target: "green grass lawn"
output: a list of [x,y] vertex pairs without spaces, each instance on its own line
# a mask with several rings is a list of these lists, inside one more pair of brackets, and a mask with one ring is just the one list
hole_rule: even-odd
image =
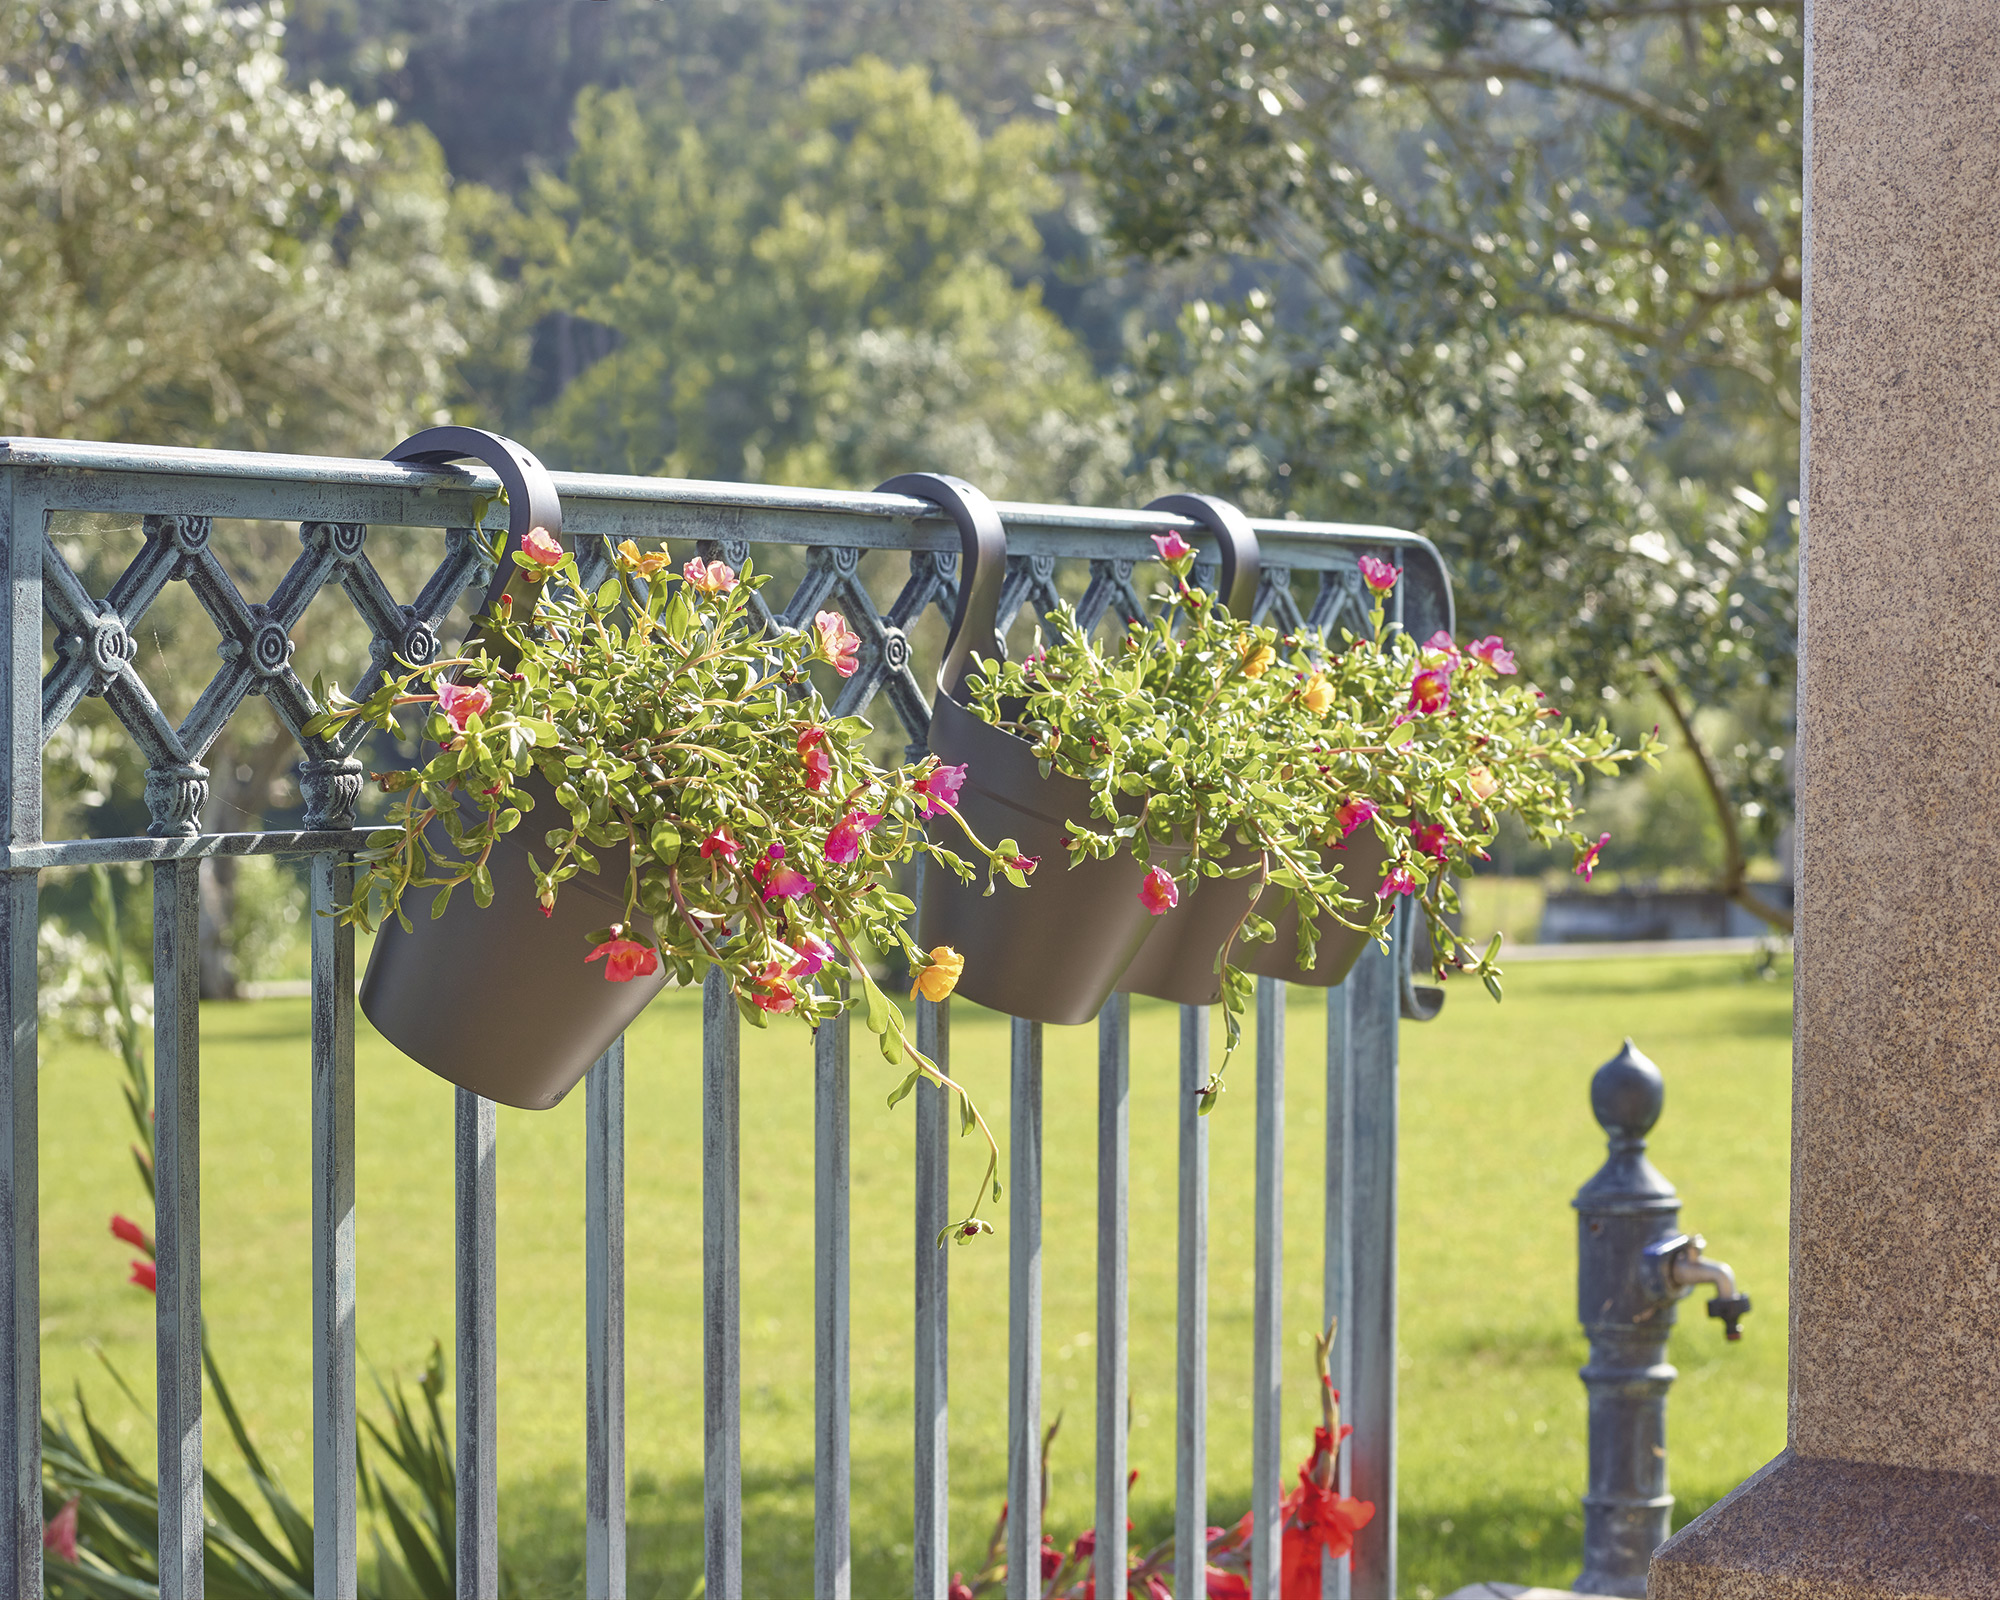
[[[1687,1199],[1686,1217],[1738,1271],[1758,1310],[1735,1347],[1697,1313],[1675,1334],[1671,1443],[1681,1519],[1718,1497],[1783,1445],[1790,982],[1757,983],[1739,958],[1524,964],[1500,1008],[1463,986],[1435,1024],[1405,1025],[1401,1218],[1403,1594],[1422,1600],[1474,1579],[1565,1582],[1578,1567],[1584,1424],[1570,1195],[1603,1157],[1585,1095],[1589,1074],[1630,1033],[1667,1073],[1667,1107],[1653,1153]],[[204,1010],[204,1255],[209,1325],[238,1397],[293,1492],[310,1495],[306,1002],[267,1001]],[[685,1600],[700,1571],[701,1410],[698,1005],[670,994],[633,1031],[629,1061],[628,1382],[632,1594]],[[502,1527],[509,1563],[524,1593],[581,1594],[583,1095],[551,1113],[500,1113]],[[811,1534],[811,1078],[807,1035],[783,1026],[746,1035],[743,1061],[746,1587],[759,1598],[809,1593]],[[129,1449],[150,1452],[150,1422],[116,1394],[91,1346],[150,1394],[152,1309],[105,1230],[110,1211],[137,1209],[113,1059],[83,1046],[51,1044],[42,1077],[45,1396],[66,1406],[78,1381]],[[910,1114],[884,1108],[889,1069],[857,1049],[854,1112],[855,1592],[875,1597],[903,1590],[910,1543]],[[451,1093],[363,1027],[359,1055],[358,1305],[363,1358],[385,1373],[412,1373],[451,1324]],[[1067,1534],[1091,1518],[1095,1029],[1048,1031],[1045,1404],[1066,1419],[1056,1448],[1051,1526]],[[1141,1002],[1134,1017],[1132,1344],[1134,1515],[1145,1538],[1171,1528],[1175,1015]],[[1252,1062],[1245,1054],[1213,1119],[1210,1520],[1239,1514],[1248,1496]],[[1003,1495],[1005,1233],[952,1253],[953,1543],[971,1567]],[[1318,1312],[1324,1001],[1296,990],[1289,1022],[1287,1297],[1293,1348],[1290,1457],[1303,1457],[1313,1416],[1310,1339]],[[963,1006],[954,1019],[954,1060],[1005,1140],[1005,1020]],[[959,1160],[960,1192],[978,1176],[968,1143]]]

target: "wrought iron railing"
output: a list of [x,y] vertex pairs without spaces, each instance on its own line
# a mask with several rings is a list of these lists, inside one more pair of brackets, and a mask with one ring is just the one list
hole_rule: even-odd
[[[484,470],[41,440],[0,440],[0,535],[10,587],[4,707],[4,1063],[0,1063],[0,1446],[13,1488],[0,1529],[0,1586],[15,1596],[42,1593],[36,962],[40,872],[88,863],[152,863],[155,928],[159,1571],[166,1600],[201,1595],[203,1534],[197,883],[204,856],[309,855],[315,912],[350,897],[362,769],[349,740],[299,734],[316,707],[289,637],[316,597],[338,585],[373,635],[373,668],[432,656],[459,596],[491,567],[474,529],[496,485]],[[912,626],[954,599],[958,533],[929,503],[901,496],[558,473],[565,532],[589,563],[622,538],[687,540],[737,566],[754,545],[804,547],[804,574],[772,623],[796,626],[834,602],[863,637],[863,664],[840,695],[842,714],[885,702],[918,748],[927,734],[928,700],[910,659]],[[1335,1379],[1353,1398],[1346,1490],[1378,1505],[1352,1560],[1352,1595],[1387,1600],[1395,1594],[1397,1020],[1434,1012],[1436,995],[1412,985],[1402,933],[1395,951],[1372,950],[1328,998],[1324,1302],[1341,1319]],[[311,982],[314,1551],[316,1594],[351,1597],[357,1584],[354,1196],[355,931],[314,915]],[[709,1600],[741,1600],[738,1012],[711,975],[703,1013],[705,1568]],[[587,1075],[586,1592],[624,1595],[624,1048],[621,1040]],[[462,1596],[495,1594],[498,1560],[494,1107],[456,1091],[457,1574]],[[848,1031],[825,1025],[816,1037],[815,1596],[848,1596]],[[1038,1594],[1042,1024],[1012,1022],[1008,1435],[1013,1598]],[[916,1090],[914,1594],[944,1600],[948,1581],[947,1416],[946,1096],[925,1083]],[[1176,1595],[1200,1596],[1206,1515],[1207,1132],[1194,1091],[1209,1074],[1207,1008],[1183,1007],[1180,1035]],[[1128,1001],[1121,995],[1100,1016],[1096,1516],[1100,1570],[1122,1571],[1125,1529]],[[1403,563],[1396,619],[1421,637],[1452,622],[1451,591],[1434,548],[1389,528],[1265,520],[1258,614],[1331,627],[1367,614],[1355,558],[1373,551]],[[1284,1493],[1280,1408],[1285,986],[1259,980],[1256,1044],[1253,1504],[1270,1514]],[[1158,513],[1002,503],[1011,556],[1001,622],[1057,602],[1060,563],[1088,564],[1078,608],[1086,620],[1143,613],[1133,573],[1155,531],[1209,539],[1192,521]],[[42,746],[86,695],[102,696],[148,761],[146,837],[43,840]],[[249,694],[261,694],[303,747],[299,830],[201,834],[207,751]],[[187,582],[221,636],[222,668],[178,725],[165,715],[137,669],[134,626],[172,581]],[[50,534],[65,511],[144,519],[141,553],[101,598],[90,595]],[[303,551],[267,601],[246,600],[215,551],[221,518],[297,523]],[[444,529],[442,560],[410,604],[397,602],[368,556],[369,528]],[[950,1003],[918,1002],[919,1047],[948,1063]],[[902,556],[909,574],[886,612],[872,603],[862,566]],[[1275,1600],[1276,1516],[1264,1514],[1258,1600]]]

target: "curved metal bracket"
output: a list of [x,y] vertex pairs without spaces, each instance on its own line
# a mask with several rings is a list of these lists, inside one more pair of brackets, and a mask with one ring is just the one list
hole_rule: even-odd
[[507,558],[519,550],[528,532],[538,527],[558,537],[562,530],[562,511],[559,497],[547,469],[522,444],[489,431],[450,424],[423,430],[395,447],[383,459],[410,465],[441,466],[473,458],[495,471],[507,493],[510,516],[507,544],[481,610],[491,609],[517,572]]
[[931,501],[953,520],[961,534],[961,565],[951,630],[938,676],[938,693],[962,701],[964,681],[979,657],[999,661],[1006,655],[997,630],[998,611],[1007,568],[1007,545],[1004,525],[991,501],[979,489],[964,480],[944,474],[914,473],[899,475],[877,486],[877,493],[900,494]]
[[1215,496],[1195,493],[1175,493],[1153,500],[1144,509],[1182,515],[1196,521],[1217,537],[1221,552],[1221,568],[1216,595],[1234,618],[1249,621],[1255,608],[1261,573],[1261,558],[1257,537],[1246,515],[1232,503]]

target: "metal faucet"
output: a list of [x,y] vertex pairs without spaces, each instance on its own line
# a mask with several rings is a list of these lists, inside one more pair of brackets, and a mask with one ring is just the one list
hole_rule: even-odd
[[1643,1597],[1651,1553],[1668,1536],[1673,1498],[1667,1487],[1666,1394],[1677,1373],[1664,1357],[1678,1302],[1702,1282],[1715,1286],[1707,1314],[1723,1321],[1727,1339],[1740,1340],[1740,1320],[1751,1308],[1727,1264],[1703,1257],[1704,1240],[1679,1229],[1679,1194],[1645,1156],[1645,1138],[1663,1109],[1664,1085],[1659,1069],[1627,1040],[1619,1054],[1595,1073],[1590,1088],[1593,1113],[1608,1135],[1608,1159],[1574,1198],[1579,1228],[1578,1314],[1590,1341],[1590,1361],[1581,1371],[1589,1406],[1589,1484],[1584,1499],[1584,1570],[1571,1587],[1577,1593]]

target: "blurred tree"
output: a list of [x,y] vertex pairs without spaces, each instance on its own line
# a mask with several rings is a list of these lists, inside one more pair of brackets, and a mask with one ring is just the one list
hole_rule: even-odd
[[[1656,676],[1716,794],[1728,855],[1721,886],[1747,903],[1743,833],[1768,844],[1788,811],[1783,769],[1795,659],[1795,496],[1800,260],[1801,36],[1798,0],[1753,7],[1707,0],[1272,0],[1127,0],[1089,68],[1062,90],[1072,161],[1090,176],[1110,246],[1148,258],[1227,261],[1249,287],[1228,306],[1198,301],[1144,349],[1132,386],[1142,453],[1183,481],[1228,486],[1263,509],[1421,527],[1452,560],[1468,629],[1507,631],[1542,678],[1581,698],[1632,692]],[[1722,753],[1695,740],[1693,706],[1725,703],[1761,718],[1757,735]]]
[[726,110],[695,119],[671,102],[643,108],[632,93],[585,91],[577,106],[576,147],[563,178],[539,177],[531,187],[520,249],[532,306],[565,316],[587,351],[540,428],[552,464],[670,475],[867,484],[920,463],[948,466],[994,493],[1090,499],[1105,491],[1121,460],[1107,397],[1075,339],[1008,267],[1040,248],[1032,218],[1055,194],[1034,163],[1049,126],[1009,121],[986,139],[954,101],[931,92],[923,72],[868,58],[819,74],[775,107],[745,84]]

